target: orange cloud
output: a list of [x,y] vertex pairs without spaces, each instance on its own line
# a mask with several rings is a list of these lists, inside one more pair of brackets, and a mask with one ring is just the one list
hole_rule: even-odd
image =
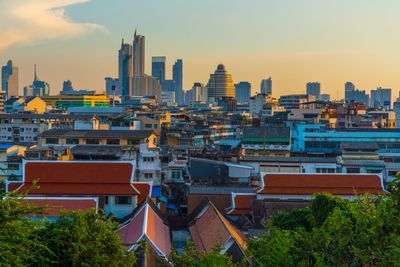
[[0,51],[17,44],[24,44],[45,39],[66,38],[76,36],[97,29],[104,30],[103,26],[89,23],[77,23],[70,20],[65,14],[65,7],[90,1],[91,0],[14,0],[10,1],[6,0],[0,0],[0,35],[2,39],[0,43]]

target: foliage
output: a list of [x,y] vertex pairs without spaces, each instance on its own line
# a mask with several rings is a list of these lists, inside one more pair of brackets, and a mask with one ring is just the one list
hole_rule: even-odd
[[312,202],[310,207],[281,214],[269,221],[267,226],[268,230],[266,235],[256,240],[250,240],[248,253],[252,257],[254,266],[400,266],[400,225],[398,196],[392,194],[388,196],[375,197],[371,196],[365,196],[355,201],[351,201],[329,195],[317,195]]
[[57,262],[57,266],[133,266],[135,259],[135,255],[131,253],[127,255],[121,244],[120,238],[115,232],[119,224],[112,221],[110,218],[106,219],[102,215],[96,214],[94,210],[86,212],[79,211],[66,213],[60,217],[57,221],[47,223],[46,227],[42,232],[42,240],[51,248],[54,253],[53,261]]
[[11,192],[0,197],[0,266],[133,266],[136,260],[135,255],[131,253],[127,254],[123,248],[119,235],[115,231],[117,224],[101,215],[97,215],[94,211],[65,213],[55,223],[47,220],[32,219],[31,214],[41,215],[47,208],[39,208],[32,206],[24,200],[24,196]]
[[173,250],[169,258],[172,263],[174,267],[234,267],[239,265],[234,264],[229,256],[221,254],[220,253],[221,248],[217,246],[212,251],[208,253],[204,252],[198,252],[191,241],[187,241],[184,252],[180,255],[177,254],[176,250]]

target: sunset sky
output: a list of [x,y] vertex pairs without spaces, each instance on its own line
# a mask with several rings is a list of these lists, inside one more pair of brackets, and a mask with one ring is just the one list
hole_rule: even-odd
[[260,80],[272,76],[273,82],[273,95],[278,96],[284,94],[305,92],[306,81],[319,81],[322,85],[322,92],[331,94],[334,98],[343,96],[344,82],[351,81],[360,89],[370,90],[380,86],[394,88],[393,95],[397,97],[400,84],[400,0],[366,1],[362,0],[183,0],[0,0],[0,61],[2,66],[11,58],[20,69],[20,92],[24,85],[30,84],[33,78],[33,63],[37,64],[39,78],[49,81],[53,95],[59,91],[64,80],[71,79],[75,88],[104,90],[106,76],[117,77],[117,54],[122,38],[130,42],[133,37],[134,28],[138,27],[138,32],[146,36],[146,71],[151,74],[151,56],[167,56],[167,78],[171,76],[171,64],[178,58],[184,59],[184,87],[189,88],[197,81],[205,83],[218,64],[222,62],[233,76],[235,82],[248,81],[252,83],[253,93],[259,92]]

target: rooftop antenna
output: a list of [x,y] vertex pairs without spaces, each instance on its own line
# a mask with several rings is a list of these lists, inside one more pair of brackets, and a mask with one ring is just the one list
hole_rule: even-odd
[[37,81],[38,80],[37,75],[36,68],[36,64],[34,64],[34,81]]

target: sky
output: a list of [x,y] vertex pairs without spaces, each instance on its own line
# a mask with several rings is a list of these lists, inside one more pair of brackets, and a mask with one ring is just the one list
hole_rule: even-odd
[[105,85],[104,76],[117,77],[117,54],[122,38],[131,43],[135,27],[146,39],[146,71],[151,74],[151,56],[167,56],[167,78],[171,78],[171,69],[175,59],[182,58],[184,63],[184,88],[191,88],[194,82],[206,83],[218,64],[223,63],[232,75],[235,82],[248,81],[252,84],[252,93],[260,92],[260,80],[272,76],[274,96],[304,92],[307,81],[320,81],[323,93],[329,93],[334,98],[342,98],[345,81],[351,81],[360,89],[370,90],[379,86],[393,88],[393,97],[397,97],[400,86],[400,1],[396,0],[325,0],[15,0],[0,0],[0,62],[2,66],[11,58],[19,68],[21,93],[24,85],[31,84],[33,77],[33,65],[37,63],[38,77],[50,83],[52,94],[58,93],[64,80],[70,79],[76,89],[95,89],[103,92]]

